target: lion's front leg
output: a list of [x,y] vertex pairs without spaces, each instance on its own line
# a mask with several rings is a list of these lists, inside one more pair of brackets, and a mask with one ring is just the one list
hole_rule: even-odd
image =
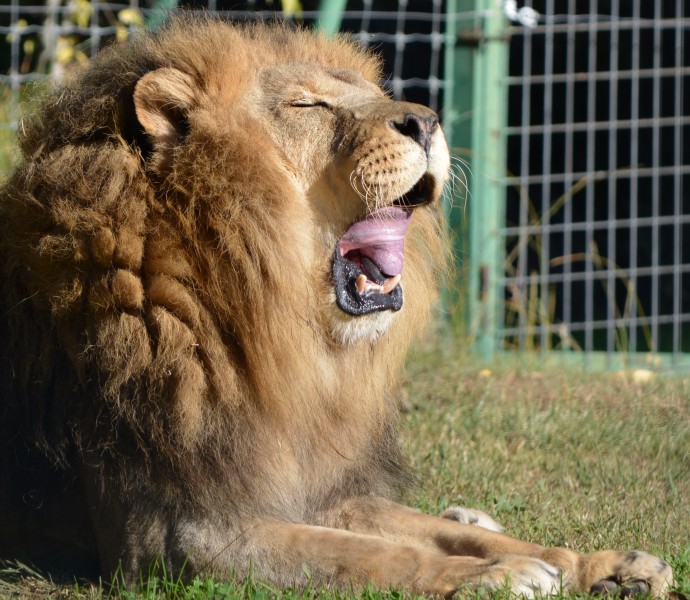
[[[461,589],[482,587],[491,591],[499,590],[507,585],[516,593],[531,597],[538,593],[556,592],[559,587],[561,575],[558,569],[537,558],[510,554],[488,559],[471,556],[454,556],[370,535],[327,527],[271,521],[262,521],[245,530],[246,544],[241,553],[258,576],[287,586],[311,583],[334,585],[341,587],[359,587],[369,584],[382,589],[403,589],[419,594],[449,597]],[[222,573],[226,565],[234,563],[237,569],[237,545],[232,552],[215,552],[213,564],[206,563],[207,574]]]
[[[532,561],[536,559],[557,568],[558,578],[556,587],[584,592],[599,591],[649,592],[658,597],[666,595],[673,582],[672,569],[667,563],[655,556],[639,551],[630,552],[604,551],[586,555],[564,548],[547,548],[537,544],[522,541],[484,527],[466,524],[452,519],[430,516],[380,498],[368,497],[351,499],[329,515],[334,526],[357,532],[376,535],[392,541],[451,556],[475,557],[500,563],[516,592],[515,580],[525,571],[537,570]],[[549,591],[549,582],[545,580],[537,582],[542,592]]]

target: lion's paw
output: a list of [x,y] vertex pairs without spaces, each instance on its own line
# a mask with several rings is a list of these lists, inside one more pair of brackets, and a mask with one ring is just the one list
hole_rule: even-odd
[[452,520],[464,524],[473,525],[497,532],[503,532],[504,528],[488,515],[482,511],[476,509],[454,506],[448,508],[441,513],[440,517]]
[[[672,569],[670,565],[656,556],[640,551],[613,553],[616,558],[612,565],[611,573],[593,584],[590,589],[590,593],[601,594],[607,594],[611,593],[621,597],[643,594],[650,594],[655,597],[659,598],[668,596],[669,589],[674,583]],[[600,556],[605,563],[612,553],[605,551],[591,555],[590,559],[594,565]]]
[[490,565],[488,569],[479,579],[479,585],[493,592],[508,587],[512,593],[530,598],[537,596],[553,595],[559,593],[561,586],[561,570],[539,559],[526,556],[507,554],[499,557]]

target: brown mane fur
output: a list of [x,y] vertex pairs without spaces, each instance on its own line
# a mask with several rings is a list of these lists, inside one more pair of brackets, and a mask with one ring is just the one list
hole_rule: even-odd
[[[391,392],[411,340],[425,321],[442,260],[437,208],[419,209],[406,242],[405,279],[410,282],[404,310],[380,342],[341,347],[328,336],[320,307],[325,270],[309,271],[316,242],[309,206],[288,179],[280,157],[252,113],[233,114],[233,102],[261,67],[281,61],[354,69],[376,84],[380,76],[379,60],[344,37],[333,41],[310,33],[258,25],[230,28],[216,21],[182,19],[125,47],[102,53],[84,73],[43,100],[22,128],[20,144],[25,159],[2,190],[0,246],[4,290],[2,384],[3,427],[31,449],[36,441],[60,468],[69,470],[75,458],[129,488],[139,488],[165,501],[300,519],[332,502],[340,492],[389,495],[408,480],[393,435],[396,408]],[[189,75],[203,95],[223,87],[230,118],[224,127],[197,117],[168,177],[157,174],[152,147],[133,116],[132,89],[145,72],[171,66]],[[190,23],[204,35],[185,35]],[[281,454],[265,451],[279,445]]]

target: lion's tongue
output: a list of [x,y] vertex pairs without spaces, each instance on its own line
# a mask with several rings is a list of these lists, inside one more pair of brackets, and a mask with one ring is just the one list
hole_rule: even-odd
[[404,237],[409,225],[411,213],[401,208],[391,207],[375,211],[362,220],[354,224],[345,234],[340,241],[339,247],[342,257],[352,250],[358,250],[360,254],[375,263],[381,272],[390,277],[398,275],[402,272],[404,253]]

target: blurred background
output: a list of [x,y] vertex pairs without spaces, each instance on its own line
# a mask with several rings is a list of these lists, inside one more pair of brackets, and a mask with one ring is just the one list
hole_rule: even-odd
[[101,2],[96,0],[5,0],[0,8],[0,176],[7,175],[16,156],[12,140],[31,102],[51,82],[60,81],[106,44],[121,43],[142,28],[159,26],[170,11],[182,8],[213,11],[230,20],[285,19],[333,33],[346,31],[384,56],[386,77],[382,83],[394,97],[428,105],[439,112],[454,158],[454,178],[445,201],[457,260],[442,301],[441,330],[485,359],[504,352],[530,353],[596,368],[682,369],[690,367],[690,15],[686,0],[535,0],[531,2],[494,0],[187,0]]

